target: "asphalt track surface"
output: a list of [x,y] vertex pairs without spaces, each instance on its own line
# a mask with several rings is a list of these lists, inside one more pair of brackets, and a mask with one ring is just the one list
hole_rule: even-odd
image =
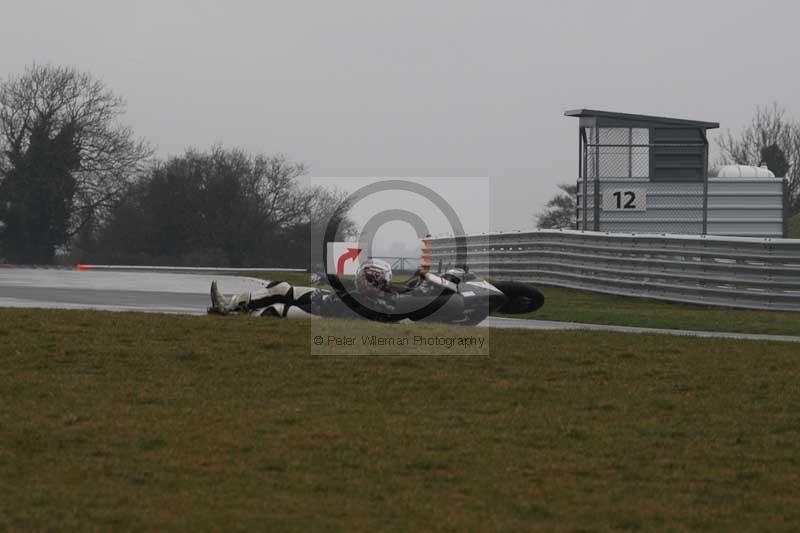
[[[16,268],[0,269],[0,307],[78,309],[90,309],[203,315],[209,303],[209,289],[212,279],[217,279],[225,293],[247,292],[262,286],[263,281],[250,278],[204,274],[147,272],[92,271]],[[800,342],[800,337],[776,335],[746,334],[631,327],[490,317],[482,323],[483,327],[547,330],[593,330],[640,334],[647,333],[703,337],[794,342]]]

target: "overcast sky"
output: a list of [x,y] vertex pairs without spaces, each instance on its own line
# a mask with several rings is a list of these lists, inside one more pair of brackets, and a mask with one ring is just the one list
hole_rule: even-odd
[[779,101],[792,116],[800,117],[800,54],[796,36],[800,13],[797,2],[714,1],[470,2],[464,0],[383,2],[375,1],[302,2],[171,0],[123,2],[92,0],[3,2],[0,17],[0,75],[17,74],[34,61],[68,65],[90,71],[127,99],[127,122],[165,154],[177,154],[188,146],[206,147],[216,142],[260,152],[282,152],[309,165],[313,176],[489,176],[492,181],[491,227],[502,230],[532,228],[531,215],[556,191],[556,184],[575,180],[577,121],[562,116],[564,110],[582,107],[718,121],[725,128],[738,129],[750,119],[756,105]]

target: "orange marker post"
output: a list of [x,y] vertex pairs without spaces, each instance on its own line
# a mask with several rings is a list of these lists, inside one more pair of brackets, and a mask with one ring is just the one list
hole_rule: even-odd
[[429,273],[431,266],[431,258],[430,253],[431,239],[427,237],[422,240],[422,250],[420,268],[422,274]]

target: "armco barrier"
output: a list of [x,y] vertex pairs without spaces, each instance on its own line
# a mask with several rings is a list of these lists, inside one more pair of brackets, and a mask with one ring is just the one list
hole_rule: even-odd
[[[800,239],[789,239],[606,233],[559,230],[540,230],[527,232],[467,236],[467,265],[474,271],[496,279],[513,280],[614,294],[661,299],[680,302],[771,310],[800,311]],[[433,264],[454,265],[456,253],[454,238],[433,238],[430,243],[430,257]]]

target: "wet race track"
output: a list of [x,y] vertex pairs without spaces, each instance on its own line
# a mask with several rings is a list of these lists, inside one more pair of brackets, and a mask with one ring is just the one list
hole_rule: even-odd
[[[116,311],[133,311],[203,315],[209,303],[209,288],[212,280],[217,279],[226,294],[251,291],[260,287],[263,282],[257,279],[223,275],[154,272],[91,271],[18,268],[1,268],[0,273],[0,307],[80,309],[92,309]],[[486,327],[549,330],[598,330],[628,333],[652,333],[706,337],[720,337],[744,339],[800,342],[800,337],[772,335],[744,334],[659,329],[518,319],[499,317],[491,317],[480,325]]]
[[209,289],[212,279],[217,279],[227,292],[245,292],[260,287],[260,282],[254,279],[228,276],[197,274],[180,274],[153,272],[118,272],[10,268],[0,270],[0,307],[64,308],[69,309],[96,309],[122,311],[139,311],[186,314],[205,314],[209,301]]

